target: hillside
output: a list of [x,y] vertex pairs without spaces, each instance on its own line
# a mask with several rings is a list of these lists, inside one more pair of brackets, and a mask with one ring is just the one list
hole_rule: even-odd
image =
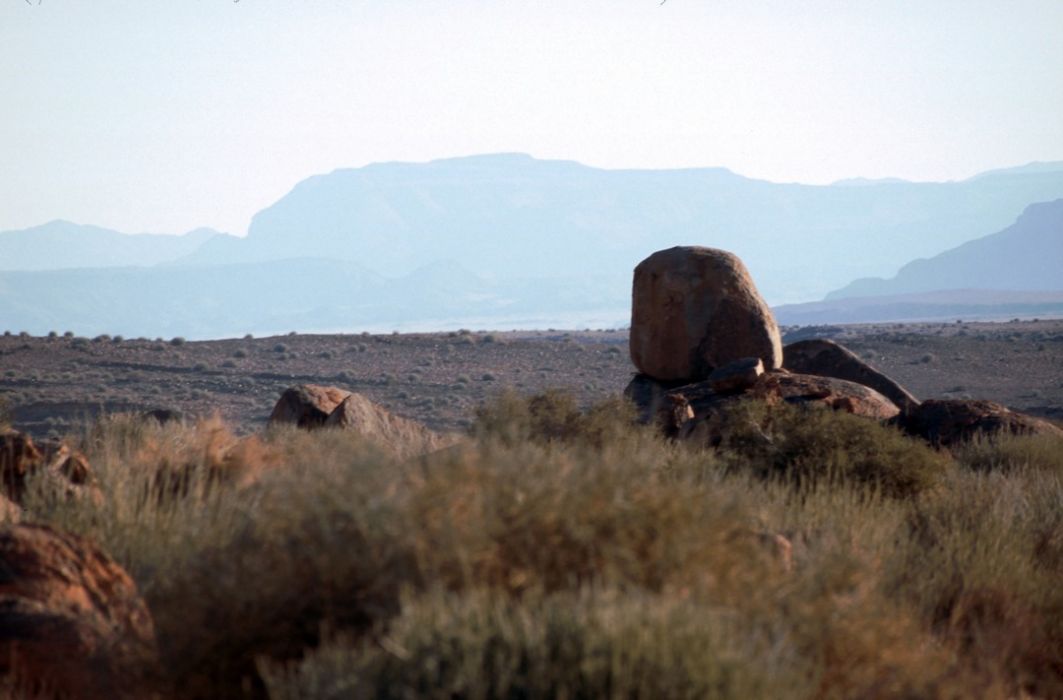
[[732,250],[747,263],[771,303],[783,303],[817,298],[856,278],[888,274],[915,257],[926,257],[1008,226],[1029,203],[1063,197],[1063,162],[985,174],[962,182],[920,183],[890,181],[820,186],[774,183],[750,179],[721,168],[673,170],[604,170],[566,161],[546,161],[519,154],[497,154],[420,163],[383,163],[310,177],[253,218],[246,239],[216,239],[187,258],[185,263],[250,262],[300,257],[354,260],[385,276],[398,277],[440,260],[453,259],[481,277],[548,277],[627,273],[649,252],[674,245],[701,244]]
[[860,279],[826,296],[828,300],[847,298],[907,294],[937,290],[972,288],[988,290],[1043,291],[1063,291],[1063,277],[1059,268],[1063,259],[1063,198],[1054,201],[1030,205],[1012,225],[996,233],[971,241],[927,259],[916,260],[907,264],[891,279]]
[[174,260],[189,255],[211,239],[226,239],[231,237],[208,228],[200,228],[181,235],[139,234],[126,234],[110,229],[58,220],[22,230],[0,232],[0,270],[46,270],[94,267],[147,266]]

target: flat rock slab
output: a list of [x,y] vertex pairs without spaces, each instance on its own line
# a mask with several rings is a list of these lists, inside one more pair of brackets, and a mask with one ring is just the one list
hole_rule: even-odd
[[897,382],[865,362],[847,348],[831,340],[818,338],[799,341],[785,346],[783,350],[784,361],[782,366],[793,373],[829,377],[850,381],[869,387],[891,400],[901,411],[909,411],[919,404],[918,399]]
[[759,357],[768,369],[781,367],[783,357],[780,333],[772,312],[758,292],[747,269],[738,257],[726,251],[689,245],[658,251],[641,262],[634,270],[632,302],[632,320],[629,343],[632,361],[639,371],[657,380],[690,382],[704,379],[715,369],[744,357]]

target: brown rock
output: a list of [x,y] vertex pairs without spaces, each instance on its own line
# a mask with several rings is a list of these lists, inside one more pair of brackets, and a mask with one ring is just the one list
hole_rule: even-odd
[[676,437],[688,421],[694,419],[694,411],[685,396],[675,393],[669,393],[674,387],[657,381],[643,374],[636,374],[625,388],[624,395],[636,406],[638,422],[643,425],[655,425],[665,437]]
[[[785,403],[798,405],[817,406],[838,410],[882,421],[890,420],[899,414],[899,409],[888,399],[872,389],[855,383],[834,378],[792,374],[782,369],[762,374],[753,385],[741,393],[721,393],[713,390],[708,381],[687,385],[673,390],[670,395],[681,395],[688,400],[694,411],[694,419],[684,425],[678,436],[682,439],[693,439],[715,445],[719,443],[728,410],[744,401],[759,400],[771,404]],[[762,435],[763,441],[771,443],[769,436]]]
[[926,400],[912,411],[898,419],[900,426],[908,433],[926,439],[936,446],[947,447],[969,440],[980,433],[991,435],[1002,432],[1015,435],[1051,434],[1063,437],[1063,431],[1046,421],[1010,409],[998,403],[984,400]]
[[909,411],[919,404],[918,399],[902,386],[892,379],[862,360],[847,348],[831,340],[825,339],[810,339],[792,343],[784,347],[784,367],[794,373],[837,378],[858,383],[871,388],[888,398],[903,411]]
[[308,384],[289,387],[281,396],[275,406],[269,420],[270,424],[293,424],[299,427],[309,429],[323,426],[331,413],[351,392],[334,387]]
[[8,429],[0,431],[0,491],[13,501],[20,502],[25,491],[26,478],[39,468],[42,462],[42,455],[29,435]]
[[158,660],[151,616],[127,573],[89,541],[42,525],[13,525],[0,528],[0,675],[14,680],[27,692],[74,698],[143,697],[145,675]]
[[635,366],[643,373],[662,381],[696,381],[706,378],[713,369],[743,357],[760,357],[768,369],[782,366],[782,350],[780,334],[772,313],[757,291],[747,270],[738,257],[722,250],[700,247],[676,247],[654,253],[639,264],[634,271],[630,353]]
[[741,358],[714,370],[709,376],[706,381],[713,391],[723,394],[743,391],[752,387],[764,373],[763,361],[759,358]]
[[426,453],[454,444],[454,438],[436,433],[420,423],[392,414],[360,394],[350,393],[339,404],[326,419],[324,426],[352,431],[392,453],[403,457]]

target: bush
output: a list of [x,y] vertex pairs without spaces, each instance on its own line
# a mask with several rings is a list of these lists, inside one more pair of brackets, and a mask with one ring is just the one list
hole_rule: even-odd
[[182,346],[186,344],[186,339],[182,337],[178,336],[173,338],[169,341],[171,346]]
[[779,480],[801,487],[814,485],[821,481],[872,486],[891,498],[913,496],[938,484],[949,461],[922,441],[905,436],[896,429],[862,417],[818,407],[797,407],[786,404],[771,406],[761,403],[741,402],[725,410],[719,428],[722,435],[720,450],[729,471],[750,473],[761,479]]

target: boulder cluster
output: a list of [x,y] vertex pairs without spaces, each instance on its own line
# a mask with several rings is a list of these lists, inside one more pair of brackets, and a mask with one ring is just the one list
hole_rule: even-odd
[[290,387],[281,394],[269,419],[270,425],[292,425],[303,429],[334,428],[351,432],[379,448],[401,457],[427,453],[453,444],[453,437],[435,432],[420,423],[393,414],[360,394],[330,386],[304,384]]
[[726,251],[690,245],[658,251],[640,263],[634,270],[630,340],[631,359],[639,371],[624,392],[638,405],[642,422],[656,422],[669,437],[717,436],[711,427],[729,406],[748,400],[826,407],[894,424],[911,435],[923,438],[943,448],[967,440],[977,432],[1060,433],[1058,427],[990,401],[962,400],[930,400],[921,402],[909,391],[838,343],[825,339],[802,340],[783,347],[779,327],[740,258]]

